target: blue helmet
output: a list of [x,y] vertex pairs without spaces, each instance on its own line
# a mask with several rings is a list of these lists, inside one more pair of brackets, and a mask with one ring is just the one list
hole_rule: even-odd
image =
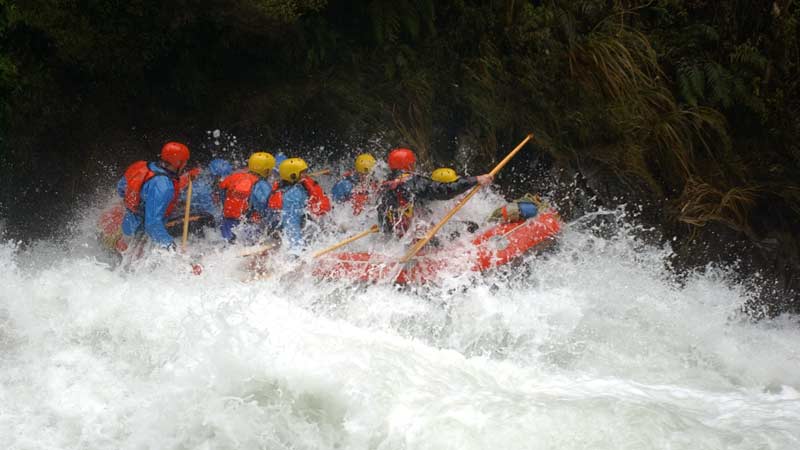
[[208,168],[210,173],[214,176],[219,177],[224,177],[232,173],[233,169],[231,164],[226,160],[219,158],[217,158],[212,160],[209,164]]
[[279,152],[273,156],[275,156],[275,165],[273,169],[273,172],[277,175],[279,172],[279,168],[280,164],[288,158],[283,152]]

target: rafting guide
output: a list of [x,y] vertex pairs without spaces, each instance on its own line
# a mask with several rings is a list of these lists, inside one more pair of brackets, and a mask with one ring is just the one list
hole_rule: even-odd
[[397,148],[390,151],[387,158],[388,165],[390,170],[389,179],[381,185],[378,195],[378,207],[379,227],[383,233],[392,233],[398,237],[402,237],[411,228],[415,214],[415,208],[421,208],[427,200],[446,200],[454,197],[477,185],[487,185],[492,182],[493,176],[488,174],[443,182],[415,173],[416,155],[412,150],[405,148]]

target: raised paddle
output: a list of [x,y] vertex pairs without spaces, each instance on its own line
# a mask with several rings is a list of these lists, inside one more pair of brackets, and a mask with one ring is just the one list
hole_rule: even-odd
[[[182,245],[182,250],[186,251],[186,247],[188,236],[188,231],[190,219],[190,212],[192,193],[192,181],[189,177],[186,199],[185,211],[183,224]],[[196,275],[200,275],[203,271],[203,267],[198,263],[190,263],[192,268],[192,272]]]
[[185,250],[187,242],[188,236],[189,222],[190,210],[192,195],[192,181],[190,177],[188,181],[188,186],[186,198],[185,212],[183,225],[182,244],[182,249]]
[[348,238],[334,245],[323,250],[317,252],[313,254],[313,257],[316,258],[323,255],[342,247],[348,244],[364,237],[370,234],[375,233],[379,230],[378,225],[373,225],[371,228]]
[[323,175],[328,175],[331,173],[331,169],[324,169],[317,171],[306,174],[310,177],[315,177]]
[[[478,184],[437,224],[421,239],[414,244],[414,245],[400,261],[403,265],[412,259],[434,236],[442,227],[447,222],[479,191],[482,185]],[[493,168],[489,175],[493,177],[520,151],[525,144],[533,138],[533,134],[529,134],[526,138],[521,141],[504,159]]]

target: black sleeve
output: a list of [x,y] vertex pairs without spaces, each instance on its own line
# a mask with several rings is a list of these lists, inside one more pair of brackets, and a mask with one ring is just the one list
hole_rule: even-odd
[[428,200],[448,200],[460,194],[477,185],[477,181],[476,177],[463,177],[452,183],[440,183],[424,177],[416,176],[413,181],[413,190],[416,197]]

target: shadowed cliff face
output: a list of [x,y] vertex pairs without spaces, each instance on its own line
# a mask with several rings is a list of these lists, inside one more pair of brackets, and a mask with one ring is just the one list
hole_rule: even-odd
[[0,1],[0,119],[3,123],[0,202],[9,238],[29,240],[58,234],[79,204],[101,189],[109,189],[129,162],[154,157],[165,140],[187,141],[200,163],[222,150],[208,138],[208,130],[220,129],[238,138],[233,149],[243,155],[255,149],[281,149],[324,161],[332,149],[413,147],[429,165],[454,165],[459,171],[482,172],[531,131],[538,143],[505,170],[499,181],[510,197],[531,190],[552,192],[567,217],[579,217],[589,205],[636,205],[642,223],[658,228],[660,239],[676,248],[675,267],[689,269],[715,262],[740,265],[744,277],[758,273],[781,289],[798,288],[798,244],[794,229],[800,221],[800,96],[798,80],[800,5],[776,1],[753,9],[710,2],[615,2],[585,0],[555,5],[525,2],[497,4],[419,1],[328,2],[317,0],[266,3],[256,0],[208,5],[186,0],[154,4],[143,2],[121,8],[110,0],[72,8],[42,0],[13,6]]

